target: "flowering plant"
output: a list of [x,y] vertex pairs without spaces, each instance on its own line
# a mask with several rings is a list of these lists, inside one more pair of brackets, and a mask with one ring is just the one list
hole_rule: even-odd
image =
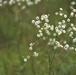
[[14,5],[19,7],[19,8],[23,10],[24,9],[28,6],[32,6],[32,5],[37,4],[42,1],[40,0],[33,0],[35,1],[27,0],[8,0],[10,1],[6,0],[4,1],[0,4],[0,6],[8,5],[13,6],[14,6]]
[[[53,60],[53,58],[55,55],[52,57],[52,51],[54,51],[54,52],[58,50],[58,49],[60,50],[64,50],[66,51],[71,50],[76,51],[76,45],[75,47],[76,43],[76,34],[75,36],[76,30],[76,23],[74,21],[76,18],[76,8],[75,10],[74,6],[76,3],[76,2],[71,2],[71,6],[70,7],[71,11],[69,15],[68,15],[65,13],[62,12],[64,11],[62,7],[61,9],[60,7],[59,12],[55,12],[55,15],[60,17],[61,19],[61,21],[60,19],[56,25],[50,24],[50,22],[49,18],[50,14],[44,14],[39,17],[38,15],[35,20],[32,20],[32,23],[36,26],[37,30],[37,34],[36,36],[42,41],[39,43],[44,42],[45,44],[44,48],[46,49],[46,53],[49,53],[47,54],[48,58],[48,60],[49,64],[48,62],[49,68],[49,75],[51,75],[51,71],[50,73],[51,69],[51,63]],[[37,57],[39,53],[38,54],[39,50],[38,52],[36,51],[37,49],[33,51],[33,50],[33,46],[37,44],[35,43],[30,43],[30,45],[29,50],[34,52],[33,53],[34,58],[35,57]],[[29,58],[27,57],[23,59],[25,60],[24,61],[26,62]],[[74,19],[73,21],[71,20]],[[30,55],[29,57],[31,57]]]

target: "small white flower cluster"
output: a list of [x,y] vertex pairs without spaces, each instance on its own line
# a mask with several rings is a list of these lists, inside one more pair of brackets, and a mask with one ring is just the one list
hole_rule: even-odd
[[74,37],[73,42],[76,42],[76,38],[75,39]]
[[38,3],[42,1],[40,0],[33,0],[35,1],[29,0],[8,0],[10,1],[7,0],[3,1],[1,4],[0,2],[0,6],[7,5],[12,5],[10,6],[15,5],[16,5],[20,7],[22,8],[20,9],[25,9],[27,5],[28,6],[31,6],[35,4],[39,4]]
[[[30,43],[30,45],[29,50],[32,51],[33,49],[33,45],[34,47],[35,43]],[[29,54],[25,59],[24,57],[24,62],[28,62],[26,61],[32,57],[30,56]],[[38,53],[35,51],[33,51],[33,55],[31,56],[36,57],[38,56]]]
[[55,38],[49,38],[48,46],[49,45],[54,45],[55,41]]
[[38,56],[38,53],[36,52],[34,52],[33,56],[36,57]]
[[30,45],[29,50],[33,50],[33,45],[36,43],[30,43]]
[[[67,18],[67,23],[68,22],[70,22],[70,19],[68,18],[67,17],[68,17],[67,14],[63,13],[63,9],[61,7],[59,11],[60,12],[55,12],[55,15],[62,16],[66,19]],[[75,10],[74,5],[71,5],[70,7],[71,11],[69,17],[76,17],[76,8]],[[75,4],[76,4],[76,3],[75,2]]]
[[[55,12],[55,15],[61,17],[62,17],[62,21],[61,19],[56,25],[51,25],[49,20],[49,16],[51,15],[47,14],[44,14],[39,17],[38,15],[35,20],[32,20],[32,22],[36,27],[38,30],[37,37],[43,39],[41,40],[46,40],[47,41],[47,45],[50,46],[50,44],[53,48],[54,49],[60,48],[60,49],[68,51],[66,50],[72,50],[76,51],[76,46],[75,48],[76,42],[76,35],[75,37],[76,29],[76,24],[71,21],[73,16],[76,20],[76,14],[74,10],[76,9],[73,9],[70,13],[70,15],[68,15],[65,13],[63,13],[63,9],[61,7],[59,11],[60,12]],[[34,43],[30,43],[30,45],[29,50],[33,50],[33,47]],[[33,56],[37,57],[38,55],[38,53],[37,52],[33,52]],[[72,2],[71,5],[75,5],[76,3],[74,2]],[[27,59],[27,58],[25,58],[24,60],[26,63]]]
[[39,30],[37,36],[38,37],[42,37],[43,39],[47,38],[43,36],[45,35],[44,32],[48,35],[50,35],[50,31],[47,29],[53,30],[54,30],[54,29],[53,25],[50,25],[49,22],[49,17],[48,19],[49,15],[50,14],[46,15],[48,14],[44,14],[40,17],[38,16],[37,15],[36,20],[32,20],[32,22]]
[[25,59],[24,57],[24,62],[27,62],[28,58],[29,60],[30,58],[29,54]]
[[[71,22],[72,18],[72,17],[76,18],[75,14],[76,16],[76,13],[72,10],[70,13],[70,15],[68,15],[65,13],[63,13],[63,9],[61,7],[59,11],[60,12],[55,12],[55,15],[62,17],[63,19],[56,24],[58,25],[53,25],[49,24],[49,14],[44,14],[40,16],[42,17],[37,16],[35,20],[32,20],[32,23],[37,27],[38,31],[37,36],[38,38],[42,38],[43,40],[47,40],[45,39],[49,40],[47,42],[48,45],[52,45],[54,49],[61,48],[65,50],[75,50],[76,52],[76,46],[75,48],[76,40],[75,34],[76,32],[76,27],[75,23],[73,23]],[[70,43],[74,44],[74,48],[71,44]],[[68,39],[70,40],[67,40]]]
[[74,8],[76,4],[75,0],[74,2],[73,0],[71,3],[70,9],[72,10],[71,15],[71,16],[75,16],[76,18],[76,13],[75,15],[76,11],[76,8]]

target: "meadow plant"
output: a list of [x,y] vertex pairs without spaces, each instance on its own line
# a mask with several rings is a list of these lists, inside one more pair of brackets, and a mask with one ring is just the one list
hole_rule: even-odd
[[[76,2],[72,1],[74,2],[71,2],[70,9],[71,10],[70,14],[65,13],[63,8],[59,8],[59,11],[57,12],[55,12],[55,16],[60,17],[58,18],[62,18],[54,25],[55,24],[50,24],[50,19],[49,21],[50,14],[44,14],[40,16],[36,16],[36,19],[34,20],[32,20],[32,24],[34,24],[34,25],[37,29],[37,35],[36,35],[38,38],[39,39],[43,42],[46,43],[43,41],[47,41],[45,46],[48,47],[50,47],[50,49],[45,51],[48,51],[48,54],[49,58],[48,56],[49,68],[49,75],[51,75],[50,70],[51,72],[51,51],[58,50],[58,49],[61,50],[68,51],[73,50],[71,51],[76,51],[76,33],[75,35],[76,31],[76,22],[75,24],[76,16],[76,9],[74,7],[76,4]],[[34,52],[33,53],[33,55],[31,56],[36,57],[37,57],[39,53],[36,51],[37,49],[33,51],[33,47],[35,45],[36,47],[36,43],[30,43],[30,45],[29,50]],[[25,63],[27,61],[27,57],[25,58],[24,59]]]
[[4,2],[3,0],[1,4],[0,2],[0,7],[9,5],[10,6],[16,6],[20,8],[21,10],[26,9],[27,6],[30,6],[38,4],[38,3],[42,1],[40,0],[32,0],[34,1],[30,0],[4,0]]
[[[34,6],[40,3],[42,0],[1,0],[0,5],[1,10],[2,9],[6,9],[7,10],[11,9],[12,10],[8,12],[11,12],[12,11],[14,15],[14,19],[16,22],[21,21],[22,23],[21,19],[24,19],[20,17],[22,17],[22,13],[21,15],[22,12],[25,14],[26,9],[29,9],[29,7]],[[46,1],[47,0],[45,0],[45,1]]]

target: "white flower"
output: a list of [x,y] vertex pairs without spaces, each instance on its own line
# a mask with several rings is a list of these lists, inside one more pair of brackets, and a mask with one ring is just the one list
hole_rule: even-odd
[[39,20],[39,16],[38,17],[37,15],[36,20]]
[[76,52],[76,47],[75,50]]
[[39,19],[38,21],[35,21],[35,24],[36,26],[40,24],[40,23]]
[[46,30],[46,34],[49,35],[50,35],[50,34],[49,30]]
[[37,57],[38,55],[38,53],[36,52],[34,52],[33,56]]
[[28,54],[27,59],[30,59],[30,56]]
[[73,42],[76,42],[76,38],[75,39],[74,37]]
[[70,16],[74,16],[74,12],[72,12],[71,11]]
[[48,15],[44,14],[41,16],[41,20],[47,20],[48,19]]
[[66,50],[69,48],[69,44],[66,44],[64,47],[65,51]]
[[74,25],[72,22],[71,24],[72,28]]
[[45,19],[45,22],[49,22],[49,19]]
[[60,25],[63,23],[59,22],[57,23]]
[[64,13],[59,13],[60,16],[64,15],[62,14]]
[[70,47],[69,49],[74,50],[74,47]]
[[40,28],[40,25],[37,25],[37,28]]
[[30,46],[33,46],[34,44],[35,43],[30,43]]
[[40,32],[40,36],[43,36],[43,34],[44,33]]
[[7,1],[3,1],[3,4],[7,4]]
[[43,37],[43,40],[47,39],[45,38],[47,37]]
[[61,12],[63,9],[64,8],[60,8]]
[[76,9],[73,9],[73,12],[76,12]]
[[68,15],[64,14],[64,18],[67,18],[67,16]]
[[67,21],[63,20],[62,19],[62,23],[65,23]]
[[26,7],[27,6],[22,6],[21,10],[22,9],[23,11]]
[[74,0],[73,2],[72,0],[71,5],[75,5],[76,4]]
[[55,15],[58,15],[58,12],[55,12]]
[[32,20],[33,25],[35,22],[35,20]]
[[65,29],[64,31],[63,29],[63,33],[66,33]]
[[40,37],[40,34],[37,34],[37,37]]
[[62,24],[62,25],[63,30],[66,26],[66,24]]
[[62,42],[65,44],[68,42],[66,41]]
[[50,30],[54,30],[54,26],[53,24],[50,28]]
[[13,0],[10,0],[9,3],[9,5],[12,5],[13,4]]
[[70,19],[68,17],[67,22],[70,22]]
[[73,36],[73,32],[70,32],[69,36],[72,37]]
[[61,35],[63,33],[60,31],[59,30],[58,35]]
[[29,1],[27,1],[27,5],[29,6],[33,5],[33,2]]
[[29,50],[33,50],[33,48],[31,47],[29,47]]
[[27,60],[28,59],[24,58],[24,62],[27,62]]
[[74,27],[73,26],[73,30],[76,31],[76,28]]
[[57,34],[55,33],[53,33],[53,36],[57,36]]

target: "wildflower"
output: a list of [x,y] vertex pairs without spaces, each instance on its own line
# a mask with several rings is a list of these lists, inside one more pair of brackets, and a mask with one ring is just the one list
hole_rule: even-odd
[[30,59],[30,56],[28,54],[27,59]]
[[60,8],[60,11],[64,10],[62,9],[64,8]]
[[28,59],[24,58],[24,62],[27,62],[27,60]]
[[58,15],[58,12],[55,12],[55,15]]
[[74,37],[73,42],[76,42],[76,38],[75,39]]
[[22,6],[21,10],[22,9],[23,11],[26,7],[27,6]]
[[72,3],[71,1],[71,5],[75,5],[76,3],[74,0]]
[[70,16],[74,16],[74,12],[72,12],[71,11]]
[[33,50],[33,45],[36,43],[30,43],[30,45],[29,50]]
[[34,52],[33,56],[37,57],[38,55],[38,53],[36,52]]
[[66,50],[69,48],[69,44],[66,44],[64,47],[65,51]]
[[67,16],[68,15],[64,14],[64,18],[67,18]]

